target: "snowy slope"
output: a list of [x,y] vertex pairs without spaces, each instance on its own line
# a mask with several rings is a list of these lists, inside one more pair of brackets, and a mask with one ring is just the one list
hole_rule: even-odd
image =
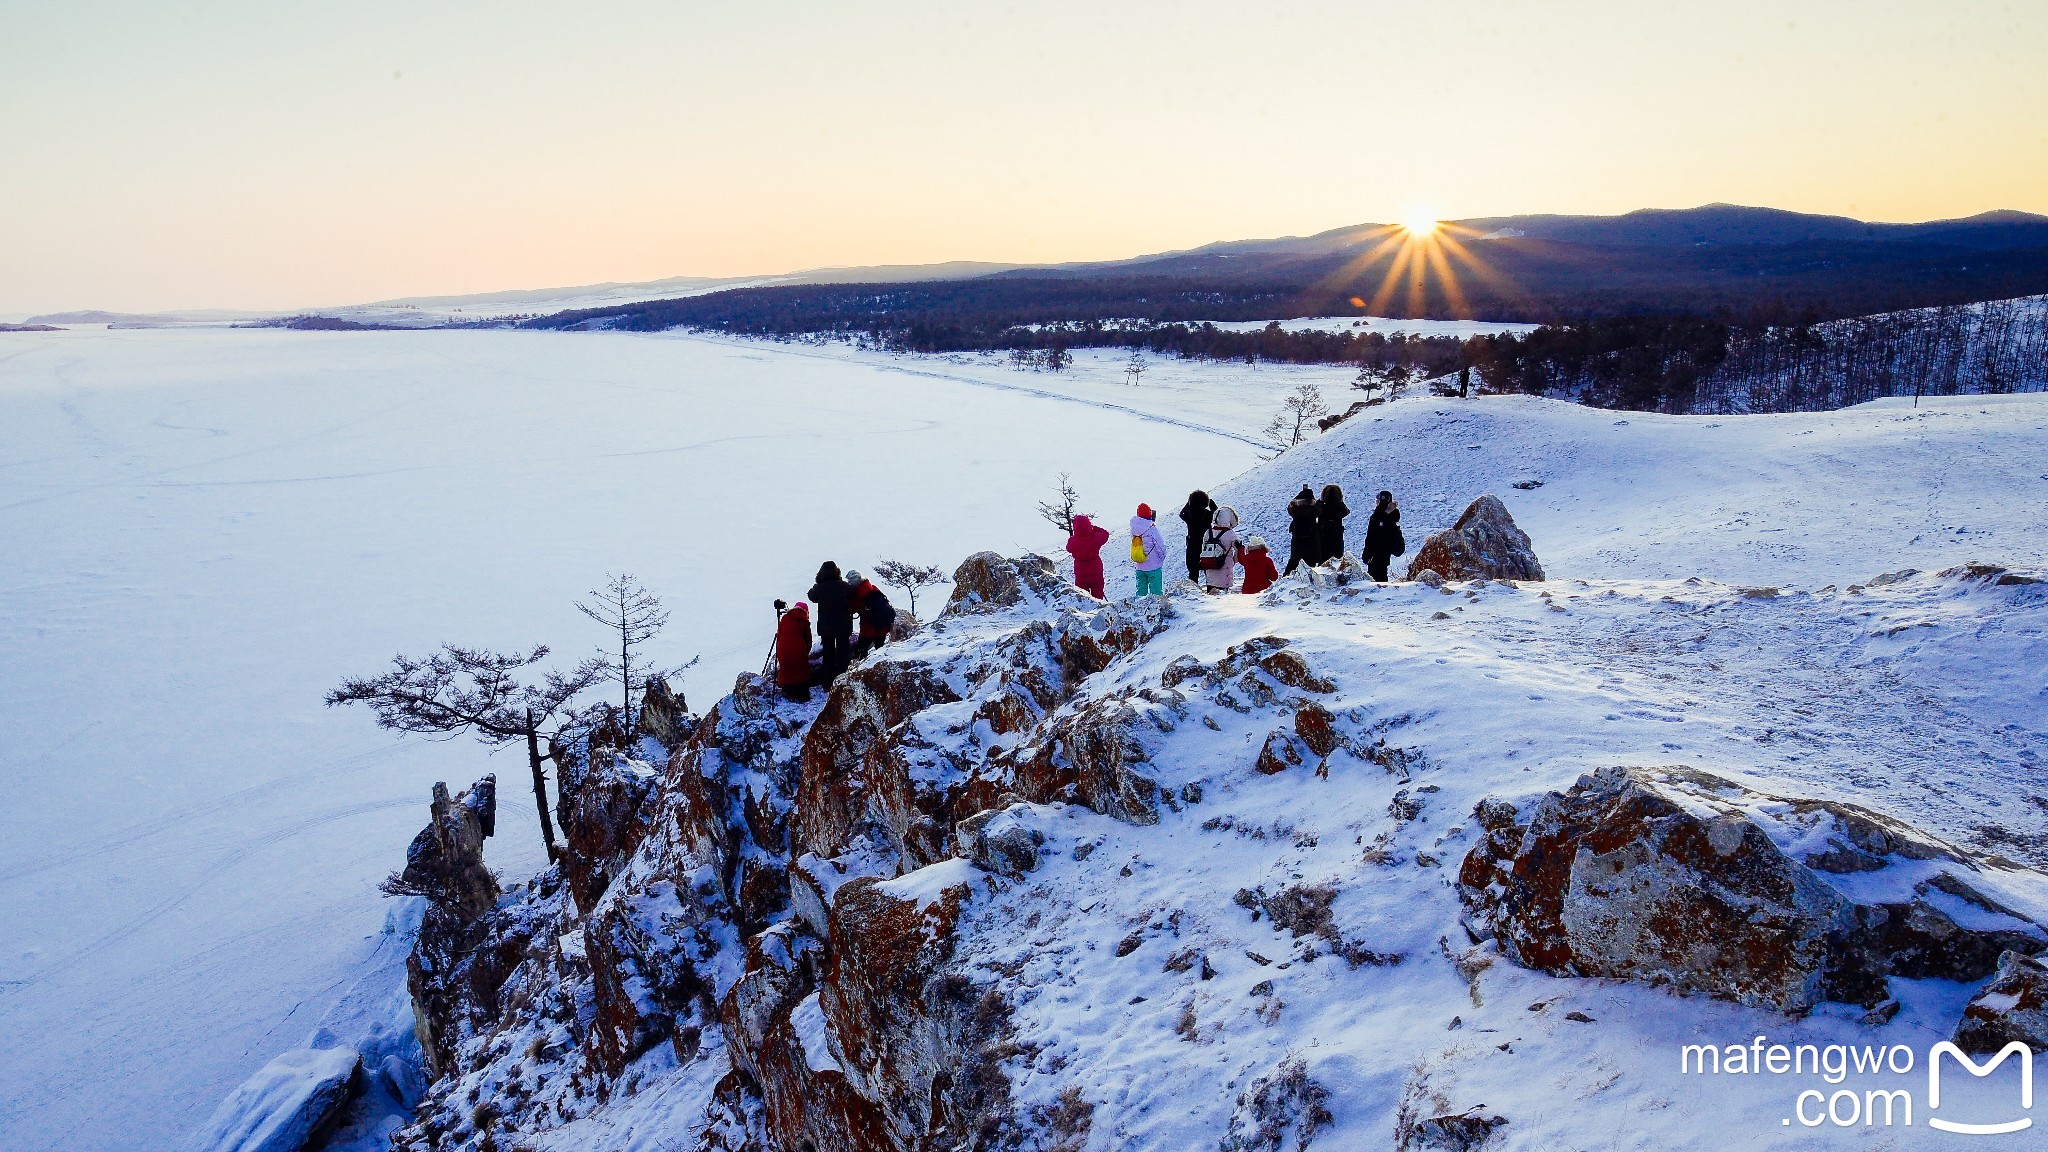
[[[1029,629],[1085,627],[1093,602],[1035,598],[996,614],[951,616],[881,658],[934,670],[955,694],[891,729],[921,786],[961,787],[947,772],[1029,762],[1050,727],[1098,708],[1134,710],[1133,748],[1109,746],[1158,788],[1157,823],[1055,802],[1011,808],[1005,817],[1041,834],[1035,870],[1009,877],[949,859],[907,872],[877,890],[925,906],[923,924],[944,924],[951,892],[965,900],[949,964],[1001,1004],[1002,1070],[1026,1146],[1106,1149],[1297,1147],[1254,1138],[1291,1082],[1328,1108],[1315,1147],[1392,1147],[1404,1125],[1438,1114],[1507,1117],[1498,1148],[1918,1147],[1928,1099],[1911,1131],[1793,1127],[1799,1090],[1839,1088],[1824,1077],[1704,1078],[1679,1071],[1682,1044],[1903,1045],[1923,1061],[1982,983],[1893,978],[1897,1016],[1865,1023],[1861,1009],[1831,1004],[1802,1019],[1615,982],[1553,977],[1518,968],[1467,938],[1451,880],[1479,835],[1472,809],[1486,797],[1521,804],[1612,765],[1688,765],[1772,796],[1862,804],[1977,855],[1971,882],[2034,923],[2048,917],[2048,804],[2038,773],[2048,750],[2048,536],[2025,469],[2040,467],[2048,404],[2029,399],[1738,421],[1739,438],[1706,420],[1633,421],[1531,400],[1401,404],[1218,488],[1248,508],[1271,507],[1306,470],[1352,483],[1402,467],[1414,541],[1505,475],[1471,439],[1523,452],[1545,485],[1515,494],[1552,574],[1546,582],[1376,586],[1290,579],[1262,597],[1210,597],[1179,587],[1165,629],[1089,678],[1035,729],[996,724],[1001,696],[1031,674]],[[521,1138],[559,1152],[687,1146],[703,1128],[733,1040],[711,1032],[688,1063],[661,1044],[595,1097],[549,1062],[519,1059],[530,1038],[520,1030],[483,1042],[485,1066],[449,1089],[440,1131],[458,1148],[483,1146],[461,1103],[515,1082]],[[1300,694],[1329,712],[1346,740],[1319,771],[1312,758],[1269,775],[1254,767],[1263,746],[1298,723]],[[808,1069],[840,1070],[853,1046],[811,994],[788,1017]],[[1278,637],[1323,685],[1264,680],[1244,666],[1201,676],[1264,637]],[[1945,1116],[1993,1115],[2010,1107],[2011,1070],[2002,1078],[1944,1086]],[[1965,449],[1992,494],[1957,493],[1943,479]],[[819,712],[816,705],[772,705],[784,745]],[[1846,495],[1886,484],[1892,497],[1877,514],[1845,515]],[[851,874],[888,863],[887,846],[857,840],[844,857]],[[1902,1073],[1858,1073],[1849,1091],[1921,1087]],[[1745,533],[1798,532],[1798,551],[1744,548]],[[1909,573],[1905,566],[1985,559],[2014,569]],[[1724,500],[1770,510],[1742,525],[1714,518]],[[739,972],[735,956],[706,965],[722,995]],[[883,1081],[880,1096],[920,1098],[923,1084]],[[1292,924],[1254,913],[1292,896]],[[1614,526],[1648,542],[1624,552],[1611,541]]]

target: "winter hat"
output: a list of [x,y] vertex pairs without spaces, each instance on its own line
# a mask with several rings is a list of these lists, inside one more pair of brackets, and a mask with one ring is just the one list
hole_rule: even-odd
[[1154,511],[1149,504],[1140,502],[1135,513],[1140,517],[1146,519],[1155,519]]
[[1250,540],[1248,547],[1253,550],[1261,550],[1266,549],[1267,545],[1263,537],[1254,535]]
[[857,585],[863,582],[864,578],[860,572],[856,570],[850,570],[845,573],[844,579],[846,583],[850,584]]

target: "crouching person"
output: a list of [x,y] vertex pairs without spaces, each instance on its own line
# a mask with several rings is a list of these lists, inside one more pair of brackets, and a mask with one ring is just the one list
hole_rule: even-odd
[[791,607],[777,600],[778,621],[775,647],[777,683],[784,697],[796,703],[810,700],[812,632],[807,604],[802,601]]
[[852,587],[851,599],[858,618],[858,635],[853,650],[853,656],[857,659],[886,644],[897,617],[896,611],[882,590],[857,571],[849,571],[844,580]]

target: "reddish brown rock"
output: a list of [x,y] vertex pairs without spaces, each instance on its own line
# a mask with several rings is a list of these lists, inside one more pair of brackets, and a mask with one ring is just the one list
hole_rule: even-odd
[[985,612],[1019,604],[1028,596],[1043,599],[1056,593],[1065,585],[1052,561],[1046,557],[1034,555],[1011,559],[994,552],[981,552],[968,557],[956,570],[953,578],[954,590],[944,610],[946,614]]
[[801,771],[793,829],[796,851],[832,858],[863,837],[915,867],[944,858],[947,829],[940,821],[955,797],[921,790],[911,776],[903,742],[910,734],[904,724],[916,711],[959,699],[936,672],[923,664],[882,661],[857,668],[837,681],[802,742]]
[[1267,736],[1254,765],[1260,774],[1273,775],[1292,767],[1301,765],[1305,760],[1315,758],[1303,739],[1286,730],[1275,730]]
[[2048,1048],[2048,965],[2014,950],[2001,954],[1993,980],[1966,1007],[1953,1040],[1966,1052],[1990,1054],[2017,1040],[2037,1052]]
[[563,833],[562,870],[580,910],[589,913],[644,838],[649,805],[659,786],[659,776],[607,747],[584,756],[568,749],[558,754],[558,796],[556,814]]
[[[1788,1012],[1801,1012],[1826,999],[1872,1006],[1887,998],[1887,976],[1973,980],[1987,974],[2003,948],[2039,951],[2038,928],[2014,918],[2012,931],[1966,930],[1911,888],[1893,902],[1858,904],[1830,885],[1815,868],[1787,856],[1748,813],[1769,807],[1808,826],[1801,841],[1830,843],[1810,856],[1828,864],[1853,839],[1894,852],[1925,849],[1931,843],[1858,808],[1761,796],[1723,779],[1685,769],[1610,769],[1583,777],[1570,791],[1544,796],[1524,819],[1504,804],[1482,804],[1478,814],[1485,835],[1467,856],[1459,873],[1461,893],[1475,919],[1494,933],[1504,955],[1524,965],[1557,974],[1631,979]],[[1887,858],[1869,856],[1879,869]]]
[[1433,571],[1445,579],[1464,580],[1481,578],[1519,580],[1541,580],[1545,578],[1528,536],[1514,522],[1502,501],[1490,494],[1474,500],[1451,529],[1429,536],[1410,564],[1407,579],[1416,580],[1423,571]]
[[1317,757],[1327,757],[1341,745],[1342,738],[1336,727],[1336,718],[1329,710],[1314,702],[1306,702],[1295,712],[1294,731]]

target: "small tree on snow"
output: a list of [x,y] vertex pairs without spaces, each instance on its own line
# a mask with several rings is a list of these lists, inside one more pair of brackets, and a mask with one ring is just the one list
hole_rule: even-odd
[[1136,386],[1140,384],[1142,376],[1149,370],[1149,365],[1140,349],[1134,348],[1124,366],[1127,386]]
[[1265,433],[1280,452],[1301,443],[1309,438],[1308,429],[1318,417],[1328,413],[1319,388],[1315,384],[1304,382],[1282,399],[1282,407],[1265,429]]
[[[541,831],[550,862],[558,856],[546,793],[543,759],[560,760],[554,741],[563,727],[578,720],[571,706],[574,698],[608,677],[607,661],[588,659],[566,673],[549,672],[537,683],[522,683],[518,674],[548,656],[549,648],[538,645],[525,652],[501,653],[446,644],[424,659],[397,655],[390,669],[374,677],[350,677],[324,697],[328,707],[359,702],[370,705],[381,728],[448,739],[467,731],[492,748],[523,739],[526,745]],[[549,747],[544,756],[540,745],[544,737]]]
[[929,586],[949,582],[946,574],[938,567],[922,566],[894,560],[882,560],[872,567],[873,576],[884,584],[904,591],[908,601],[910,615],[916,616],[916,597],[919,590]]
[[1071,367],[1073,360],[1071,352],[1062,345],[1055,344],[1043,350],[1042,361],[1046,370],[1057,373]]
[[1062,472],[1057,475],[1057,502],[1040,501],[1037,507],[1042,518],[1069,535],[1074,531],[1073,519],[1078,510],[1078,493],[1072,485],[1069,473]]
[[667,622],[668,614],[660,599],[643,586],[630,574],[609,575],[605,586],[590,592],[587,600],[574,605],[580,613],[618,634],[616,655],[605,658],[604,665],[609,675],[621,684],[623,701],[622,719],[633,717],[633,694],[645,686],[650,674],[635,663],[636,649],[659,632]]

